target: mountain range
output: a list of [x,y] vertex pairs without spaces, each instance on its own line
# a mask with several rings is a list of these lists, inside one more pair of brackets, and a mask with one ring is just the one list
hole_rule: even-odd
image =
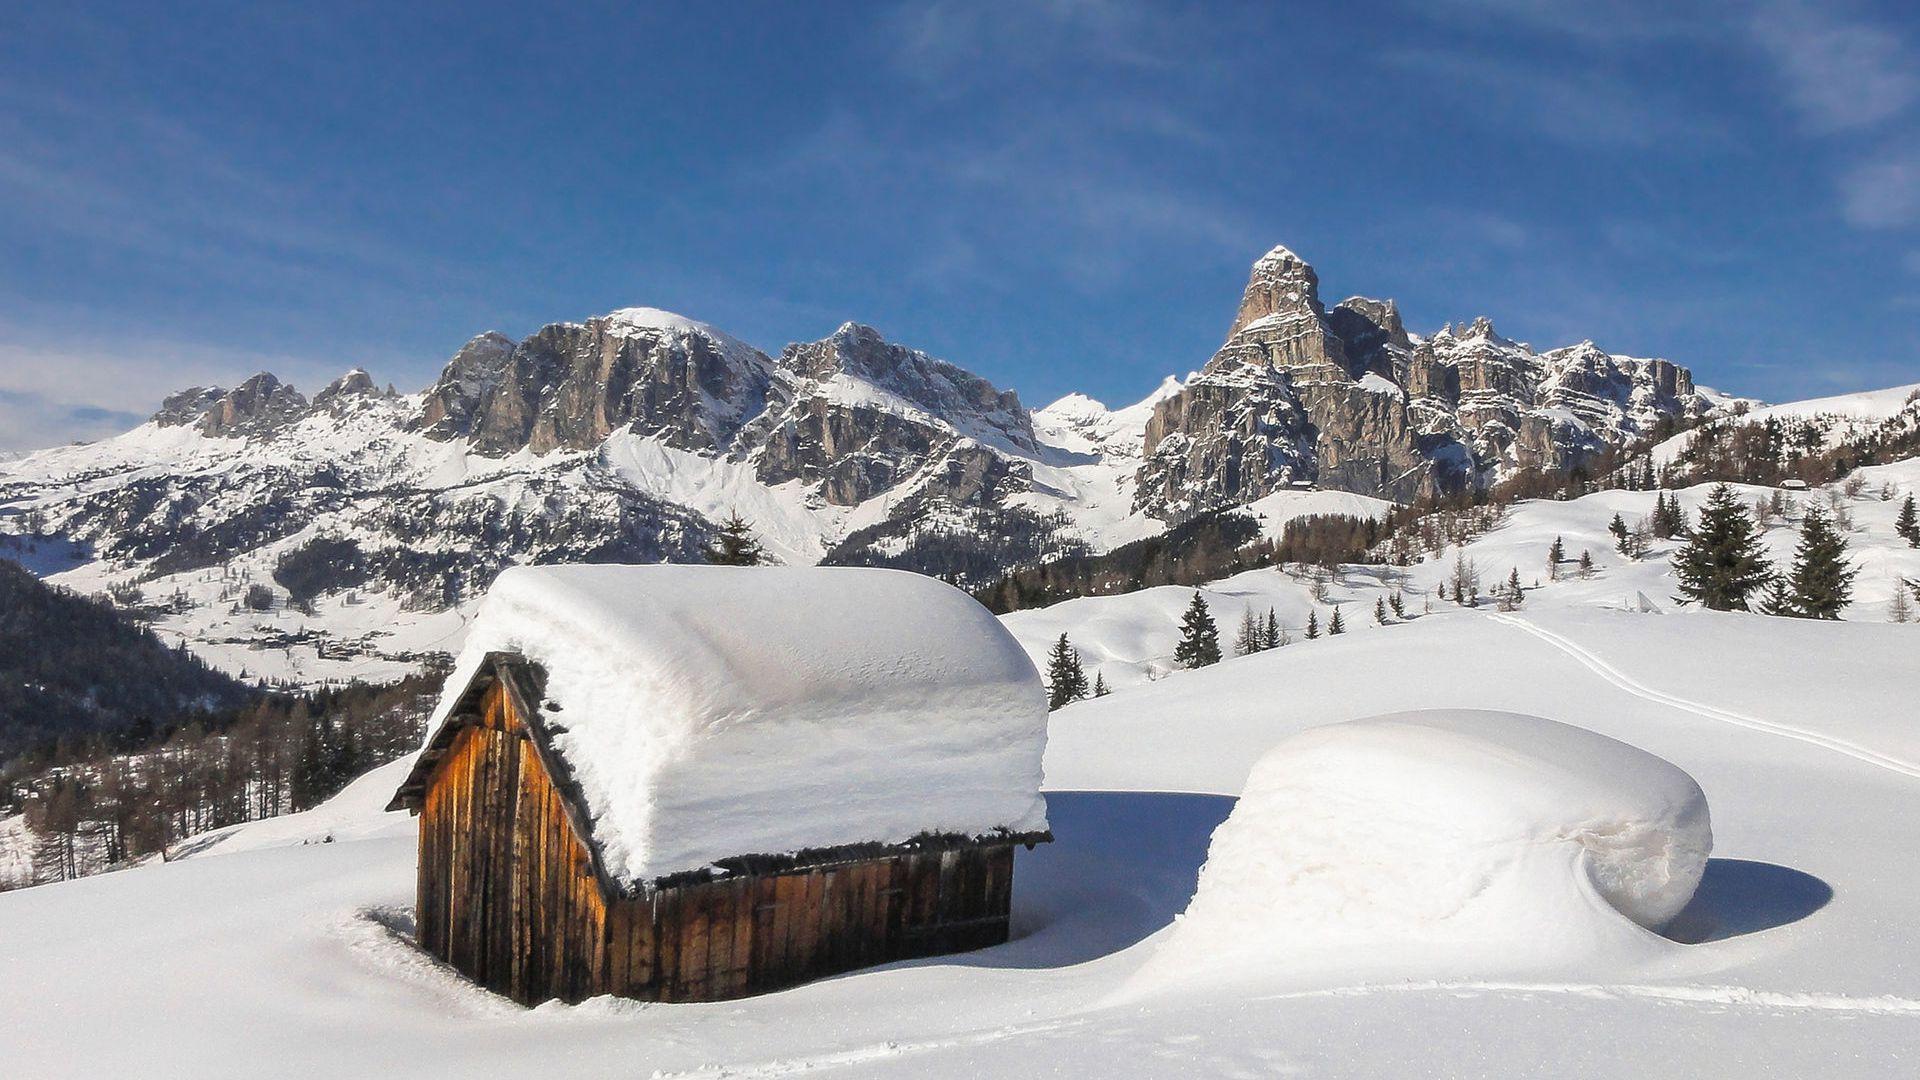
[[1406,330],[1393,301],[1355,297],[1325,307],[1312,266],[1279,246],[1255,262],[1222,346],[1200,370],[1118,410],[1076,394],[1036,411],[975,374],[854,323],[771,356],[710,325],[648,307],[549,325],[520,341],[492,331],[466,342],[425,390],[402,396],[354,369],[309,397],[264,371],[234,387],[191,387],[169,397],[150,421],[119,437],[0,462],[0,526],[17,558],[84,591],[132,582],[168,599],[159,624],[235,670],[308,680],[402,668],[459,631],[461,610],[506,566],[522,562],[695,560],[722,518],[739,513],[780,561],[894,565],[978,584],[1015,565],[1147,537],[1201,512],[1312,487],[1398,501],[1487,487],[1523,469],[1572,470],[1603,452],[1706,414],[1721,402],[1671,361],[1612,355],[1587,342],[1543,352],[1501,336],[1484,317],[1425,337]]

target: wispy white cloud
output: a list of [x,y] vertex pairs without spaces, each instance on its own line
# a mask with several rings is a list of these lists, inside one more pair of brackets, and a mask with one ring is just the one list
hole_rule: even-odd
[[1758,5],[1749,25],[1754,41],[1774,63],[1790,102],[1809,130],[1822,133],[1868,128],[1897,116],[1920,99],[1920,57],[1911,44],[1890,28],[1840,13],[1832,3],[1816,5],[1797,0],[1772,0]]
[[1587,0],[1419,0],[1408,5],[1410,11],[1424,18],[1457,26],[1482,25],[1490,21],[1602,45],[1701,35],[1713,29],[1712,17],[1663,0],[1618,0],[1600,5]]
[[1597,66],[1578,68],[1544,64],[1533,59],[1437,49],[1397,49],[1382,54],[1382,63],[1431,79],[1435,91],[1467,99],[1474,115],[1493,126],[1507,130],[1523,128],[1575,146],[1608,148],[1648,146],[1664,142],[1713,139],[1718,128],[1671,101],[1664,101],[1634,81]]
[[1077,64],[1154,70],[1178,65],[1182,58],[1172,46],[1181,15],[1137,0],[934,0],[900,5],[879,22],[891,63],[900,71],[923,82],[944,84],[955,89],[1011,68],[1031,68],[1066,58]]
[[268,370],[310,394],[350,367],[389,368],[401,360],[396,356],[303,356],[148,337],[54,334],[0,321],[0,449],[26,449],[117,433],[150,416],[169,393],[195,385],[231,386],[258,371]]
[[1863,229],[1882,229],[1899,228],[1920,224],[1920,146],[1907,145],[1887,150],[1851,166],[1842,173],[1838,182],[1843,216],[1850,224]]
[[90,441],[124,431],[138,424],[144,417],[140,414],[104,409],[96,406],[51,400],[41,395],[0,389],[0,452],[28,451],[75,441]]
[[450,281],[462,277],[462,269],[369,229],[328,219],[310,192],[246,166],[215,139],[169,115],[116,101],[112,108],[0,78],[0,196],[17,212],[26,211],[37,229],[58,232],[90,247],[190,270],[197,277],[241,285],[340,279],[342,272],[366,280]]
[[768,181],[784,185],[802,177],[828,177],[855,198],[880,199],[895,206],[923,199],[930,205],[915,226],[933,237],[910,273],[917,282],[946,290],[992,288],[1013,248],[989,258],[981,249],[1009,230],[1021,232],[1018,256],[1052,263],[1067,284],[1095,290],[1129,270],[1146,250],[1176,247],[1247,259],[1264,250],[1251,216],[1229,201],[1167,179],[1114,152],[1108,137],[1117,129],[1180,145],[1187,154],[1219,152],[1203,128],[1186,126],[1177,110],[1150,111],[1147,119],[1098,109],[1082,112],[1039,107],[1015,117],[985,122],[965,136],[931,142],[876,129],[869,119],[838,111],[796,141],[767,174]]

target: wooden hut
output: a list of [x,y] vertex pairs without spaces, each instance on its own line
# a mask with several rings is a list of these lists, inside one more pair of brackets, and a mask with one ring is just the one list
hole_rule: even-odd
[[1038,787],[1045,726],[1045,696],[1031,662],[998,622],[961,592],[922,576],[866,569],[594,566],[508,570],[489,595],[436,713],[426,747],[390,805],[419,814],[418,943],[483,985],[523,1003],[611,994],[668,1002],[735,998],[886,961],[980,948],[1007,940],[1015,848],[1050,839]]

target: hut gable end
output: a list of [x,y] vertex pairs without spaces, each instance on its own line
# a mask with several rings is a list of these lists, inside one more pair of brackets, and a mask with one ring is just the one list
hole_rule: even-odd
[[[1050,839],[1037,784],[1046,713],[1036,671],[1007,633],[968,597],[933,580],[885,571],[571,566],[502,574],[450,679],[421,755],[389,805],[420,815],[417,935],[422,947],[488,987],[526,1003],[607,993],[664,1001],[730,998],[884,961],[979,947],[1007,939],[1014,847]],[[744,615],[758,615],[754,641],[729,640],[726,630]],[[768,613],[774,603],[812,605],[818,618]]]

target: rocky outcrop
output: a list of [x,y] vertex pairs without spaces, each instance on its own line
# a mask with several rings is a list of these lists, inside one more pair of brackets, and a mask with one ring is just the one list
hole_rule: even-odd
[[170,395],[163,400],[162,407],[149,419],[162,427],[186,426],[200,421],[212,407],[227,394],[225,388],[214,386],[189,388]]
[[1441,475],[1428,467],[1398,374],[1411,367],[1412,344],[1391,301],[1349,300],[1328,314],[1319,298],[1317,272],[1292,251],[1278,246],[1255,263],[1225,343],[1193,381],[1158,406],[1148,428],[1144,461],[1136,491],[1136,507],[1172,520],[1209,507],[1249,502],[1293,484],[1308,483],[1405,500],[1435,488]]
[[1015,396],[954,365],[884,339],[870,327],[847,322],[825,340],[788,346],[778,363],[789,378],[783,401],[754,423],[742,439],[762,481],[773,485],[795,480],[814,486],[833,505],[854,506],[902,484],[967,506],[993,500],[1026,473],[1007,463],[1006,456],[1038,453],[1031,418]]
[[199,420],[200,431],[211,436],[240,437],[265,435],[304,414],[308,404],[304,396],[291,386],[282,383],[272,374],[261,371],[213,402]]
[[372,380],[370,374],[363,369],[355,368],[345,373],[315,395],[311,404],[318,409],[324,409],[337,414],[352,407],[356,401],[379,396],[379,392]]
[[1611,356],[1589,343],[1543,354],[1500,336],[1484,317],[1424,341],[1407,332],[1394,302],[1355,296],[1327,311],[1318,297],[1318,273],[1292,251],[1278,246],[1255,263],[1225,342],[1196,378],[1158,406],[1148,428],[1135,499],[1137,508],[1173,520],[1212,506],[1240,504],[1301,481],[1403,501],[1487,484],[1520,469],[1571,470],[1607,448],[1647,435],[1665,418],[1699,415],[1709,407],[1684,370],[1666,361]]
[[1136,485],[1136,506],[1168,518],[1180,518],[1206,509],[1249,502],[1296,482],[1312,479],[1314,443],[1303,405],[1284,374],[1264,365],[1235,372],[1203,372],[1175,394],[1158,403],[1146,426],[1144,457]]
[[437,381],[424,393],[419,413],[409,425],[443,441],[464,438],[472,434],[485,412],[489,401],[502,382],[516,343],[504,334],[492,330],[470,339],[446,365]]
[[526,449],[540,455],[556,449],[592,450],[617,429],[658,436],[679,449],[723,450],[744,421],[761,411],[771,379],[771,361],[756,350],[702,324],[653,309],[625,309],[581,324],[553,323],[516,345],[497,333],[474,339],[450,362],[426,398],[413,426],[439,439],[468,438],[482,454],[500,455]]

